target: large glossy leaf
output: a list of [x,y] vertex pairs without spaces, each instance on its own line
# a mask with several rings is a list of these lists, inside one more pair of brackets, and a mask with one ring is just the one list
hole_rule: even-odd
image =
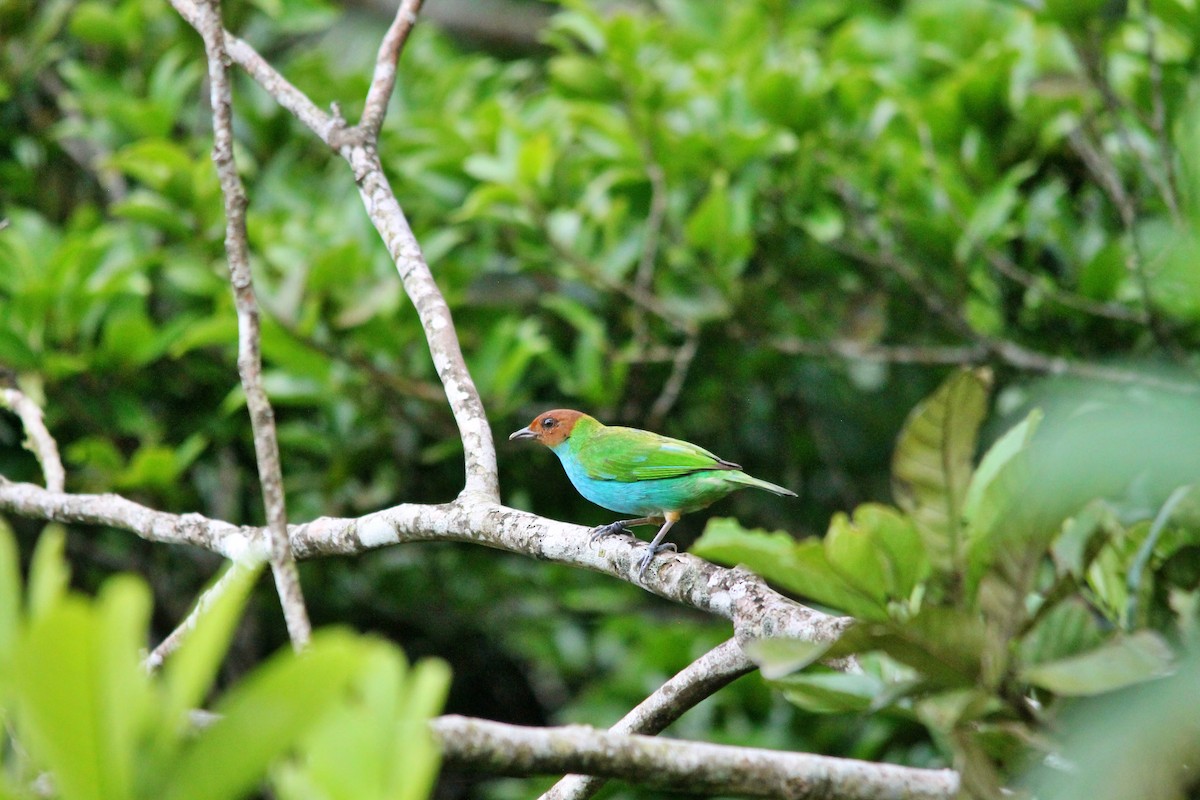
[[1159,635],[1151,631],[1143,630],[1127,636],[1121,635],[1090,651],[1054,661],[1038,664],[1025,670],[1021,676],[1029,682],[1062,695],[1095,695],[1166,675],[1169,671],[1173,657],[1171,650]]
[[795,674],[771,682],[774,687],[781,690],[788,700],[799,707],[815,713],[838,713],[867,711],[883,688],[882,680],[872,675],[860,673],[826,672],[822,671]]
[[98,664],[98,631],[95,618],[86,602],[78,598],[68,597],[52,604],[44,605],[24,636],[13,667],[13,682],[20,730],[26,747],[54,773],[56,788],[65,800],[119,800],[126,795],[109,782],[104,720],[97,684]]
[[702,537],[691,547],[691,552],[720,563],[744,565],[774,583],[818,602],[864,618],[883,619],[887,617],[886,608],[877,600],[861,592],[838,574],[828,562],[823,544],[814,540],[796,541],[786,533],[744,529],[736,520],[716,518],[710,521]]
[[429,795],[440,759],[429,732],[428,720],[441,709],[449,683],[449,672],[442,662],[426,661],[408,669],[401,652],[379,641],[368,648],[362,670],[347,695],[346,702],[333,709],[326,718],[301,744],[296,758],[275,772],[274,783],[281,798],[320,797],[349,800],[419,800]]
[[265,774],[269,764],[299,742],[315,725],[320,724],[330,708],[344,700],[344,691],[362,668],[365,651],[359,642],[346,632],[326,631],[314,636],[308,649],[300,655],[285,650],[224,696],[215,709],[221,719],[199,733],[172,770],[172,780],[164,796],[170,800],[204,800],[208,798],[237,796],[248,792]]
[[945,571],[959,568],[962,557],[962,515],[971,478],[979,428],[984,418],[991,377],[987,370],[963,370],[956,373],[911,412],[900,435],[892,462],[893,492],[899,505],[913,518],[935,568]]
[[2,694],[2,681],[4,669],[12,654],[18,634],[22,607],[19,555],[11,527],[4,518],[0,516],[0,694]]
[[182,725],[188,711],[201,705],[215,677],[250,592],[262,569],[262,563],[252,564],[232,563],[198,600],[200,614],[193,629],[185,635],[183,643],[167,660],[164,670],[165,697],[164,718],[168,725]]
[[36,546],[30,567],[27,591],[30,617],[37,617],[58,602],[67,588],[70,580],[70,570],[63,555],[65,544],[65,529],[57,523],[52,523],[46,526]]

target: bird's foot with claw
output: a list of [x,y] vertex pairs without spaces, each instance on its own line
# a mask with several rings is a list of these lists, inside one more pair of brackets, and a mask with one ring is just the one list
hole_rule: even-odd
[[641,578],[655,556],[660,553],[667,552],[677,552],[677,547],[674,543],[666,542],[655,547],[648,546],[646,554],[638,561],[638,577]]
[[593,528],[589,537],[588,542],[589,546],[593,545],[598,539],[609,535],[624,534],[633,535],[632,529],[627,528],[624,521],[618,521]]

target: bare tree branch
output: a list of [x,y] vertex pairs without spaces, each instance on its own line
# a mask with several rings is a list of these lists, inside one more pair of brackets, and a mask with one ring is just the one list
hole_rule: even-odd
[[239,575],[241,570],[250,568],[256,563],[262,563],[251,558],[232,564],[217,581],[200,596],[187,616],[143,661],[143,666],[149,673],[159,669],[169,655],[179,648],[198,623],[201,618],[225,592]]
[[[773,637],[796,638],[808,641],[833,641],[850,624],[851,618],[826,615],[789,599],[772,590],[758,575],[741,568],[722,568],[685,552],[659,559],[641,577],[636,566],[646,543],[629,536],[610,536],[595,547],[587,545],[590,528],[551,520],[467,495],[444,505],[404,504],[356,518],[322,518],[289,527],[292,550],[297,558],[356,554],[381,546],[420,541],[450,541],[469,542],[607,574],[640,586],[665,598],[733,621],[738,641]],[[33,484],[9,482],[0,477],[0,509],[37,519],[108,526],[132,532],[148,541],[199,546],[236,561],[266,557],[265,533],[261,527],[239,526],[193,514],[177,515],[154,510],[114,494],[68,494],[52,492]]]
[[[752,671],[756,667],[745,654],[736,639],[730,639],[706,653],[669,680],[608,730],[613,733],[657,734],[679,718],[682,714],[736,679]],[[573,774],[564,777],[542,796],[540,800],[584,800],[593,796],[605,784],[605,779],[597,776]]]
[[401,0],[392,23],[381,42],[372,79],[359,125],[364,135],[373,141],[378,137],[395,84],[398,60],[402,49],[416,22],[423,0]]
[[[225,39],[229,59],[243,67],[267,92],[348,162],[357,181],[366,210],[394,260],[406,291],[418,312],[438,375],[441,380],[464,445],[466,480],[463,492],[494,502],[500,500],[495,451],[490,429],[479,394],[467,370],[448,306],[430,271],[407,220],[384,173],[373,137],[358,128],[348,128],[340,116],[324,113],[274,69],[249,44],[226,32]],[[174,7],[191,23],[198,17],[194,0],[171,0]]]
[[571,770],[634,781],[640,785],[686,792],[805,800],[835,797],[844,800],[947,800],[959,791],[959,776],[951,770],[922,769],[816,755],[682,741],[600,731],[584,726],[539,729],[446,715],[431,722],[447,765],[510,775],[533,775]]
[[14,412],[22,422],[26,435],[24,444],[34,455],[41,467],[47,490],[62,493],[65,489],[65,471],[62,464],[56,441],[45,426],[42,412],[38,405],[17,389],[9,387],[0,387],[0,404]]
[[245,215],[248,203],[233,154],[232,101],[219,0],[202,0],[194,26],[204,41],[208,66],[214,135],[213,156],[225,203],[226,225],[225,245],[231,282],[233,286],[239,331],[238,369],[249,410],[269,536],[269,558],[291,641],[295,648],[303,649],[311,637],[311,628],[287,532],[287,516],[273,410],[262,383],[259,315],[250,267]]
[[667,415],[674,406],[681,392],[691,366],[698,350],[699,338],[698,332],[692,331],[687,336],[684,342],[676,351],[672,361],[672,369],[659,395],[652,406],[648,415],[649,427],[654,428],[660,427]]

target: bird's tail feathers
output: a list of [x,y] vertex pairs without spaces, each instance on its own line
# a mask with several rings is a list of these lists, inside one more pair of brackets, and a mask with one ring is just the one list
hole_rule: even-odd
[[761,479],[756,478],[743,472],[738,472],[728,476],[729,480],[748,486],[765,490],[780,496],[789,496],[796,497],[796,493],[788,489]]

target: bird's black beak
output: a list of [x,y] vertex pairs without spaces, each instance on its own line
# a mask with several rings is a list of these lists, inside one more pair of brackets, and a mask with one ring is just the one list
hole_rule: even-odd
[[508,437],[510,441],[520,439],[537,438],[537,433],[529,427],[525,427],[514,432]]

